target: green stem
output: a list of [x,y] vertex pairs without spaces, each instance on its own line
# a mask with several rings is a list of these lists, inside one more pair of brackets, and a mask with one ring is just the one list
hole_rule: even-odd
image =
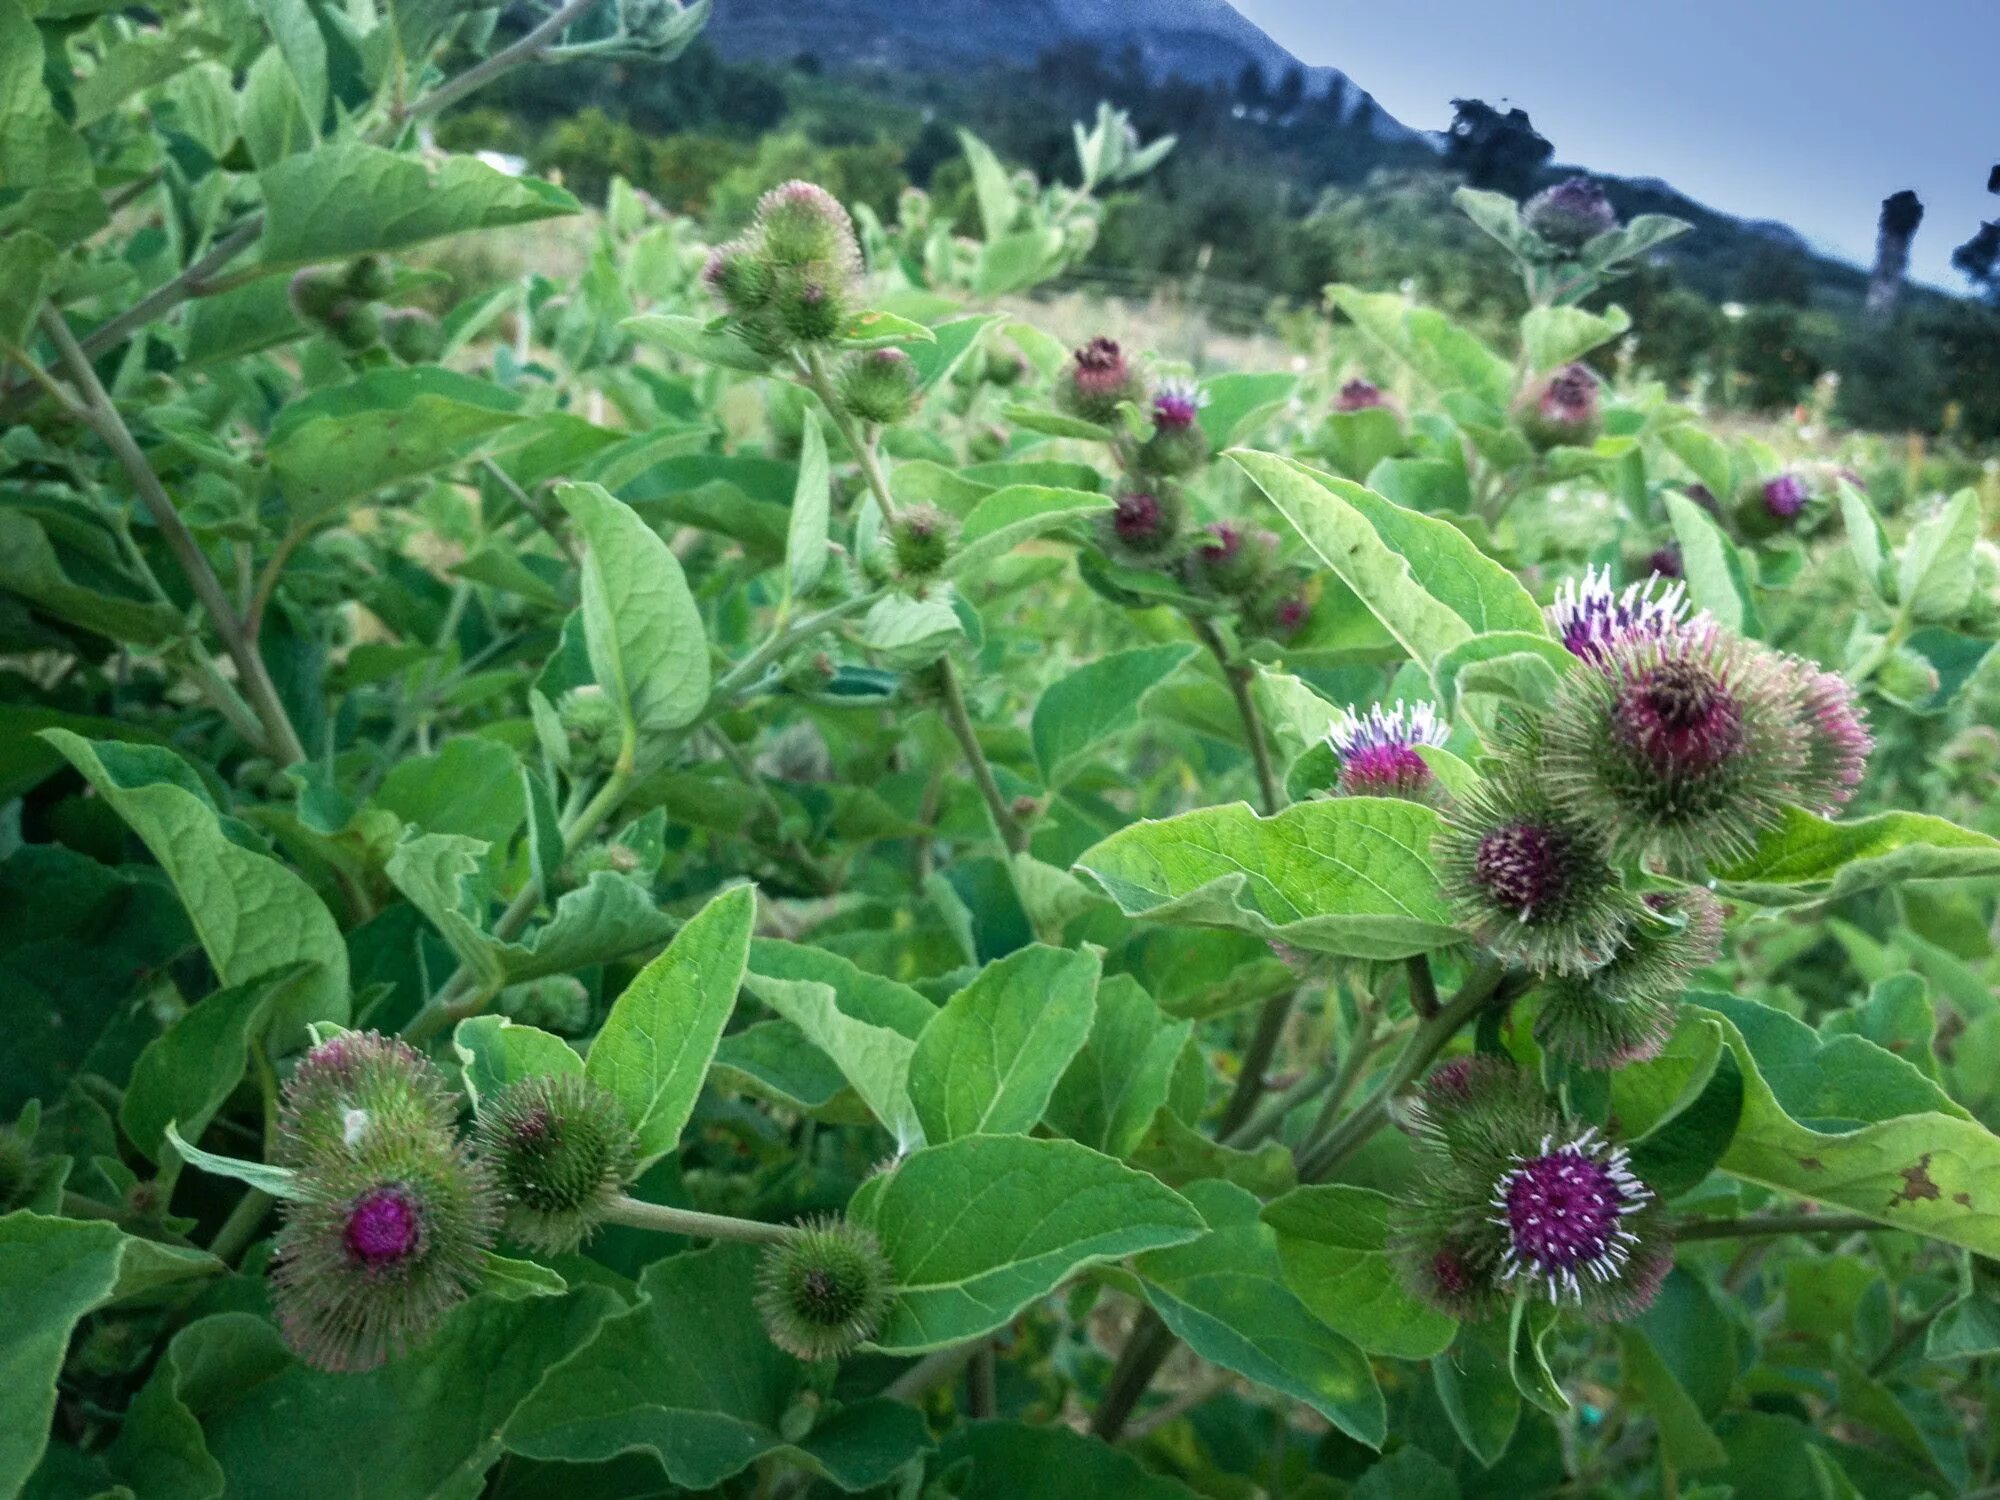
[[1142,1311],[1112,1371],[1102,1403],[1092,1419],[1091,1434],[1106,1442],[1116,1442],[1151,1382],[1175,1347],[1176,1338],[1150,1305]]
[[211,1253],[226,1264],[235,1264],[255,1239],[275,1199],[261,1190],[252,1188],[244,1194],[211,1241],[209,1248]]
[[1453,999],[1414,1033],[1378,1090],[1358,1109],[1316,1145],[1308,1146],[1299,1165],[1299,1177],[1304,1183],[1324,1180],[1387,1122],[1390,1101],[1413,1082],[1460,1029],[1491,1002],[1507,977],[1504,969],[1490,960],[1483,960],[1468,976]]
[[123,420],[60,312],[52,306],[42,307],[39,324],[56,349],[68,376],[83,398],[84,418],[118,461],[182,569],[236,667],[250,705],[263,729],[263,749],[287,766],[306,759],[305,752],[278,695],[264,663],[213,568]]
[[1217,1126],[1218,1133],[1225,1138],[1235,1133],[1250,1119],[1267,1086],[1266,1074],[1297,999],[1297,989],[1289,989],[1268,998],[1260,1010],[1249,1044],[1245,1048],[1235,1086]]
[[878,507],[885,526],[893,526],[897,519],[897,510],[871,434],[865,433],[841,403],[828,375],[820,352],[815,348],[807,348],[801,361],[805,382],[818,398],[855,457],[857,464]]
[[1703,1219],[1686,1221],[1674,1227],[1673,1238],[1677,1243],[1705,1240],[1747,1238],[1790,1234],[1839,1233],[1886,1231],[1891,1227],[1865,1215],[1799,1212],[1784,1214],[1752,1215],[1729,1219]]
[[908,1403],[916,1403],[954,1378],[961,1369],[989,1345],[984,1337],[932,1352],[907,1369],[880,1393],[887,1399]]
[[646,1203],[621,1194],[612,1201],[605,1213],[605,1221],[635,1228],[690,1237],[767,1244],[785,1243],[797,1237],[800,1231],[794,1226],[768,1223]]
[[1440,1000],[1427,954],[1417,954],[1406,960],[1406,968],[1409,978],[1412,1011],[1422,1020],[1434,1019],[1440,1012]]
[[1221,638],[1210,621],[1201,615],[1184,615],[1192,631],[1214,656],[1228,686],[1243,725],[1258,784],[1263,814],[1274,816],[1284,804],[1284,798],[1275,773],[1263,724],[1251,690],[1251,673],[1248,668],[1231,660]]
[[963,753],[974,780],[1002,840],[1011,854],[1027,852],[1028,834],[1006,802],[974,730],[954,666],[948,655],[939,660],[937,671],[946,722]]
[[784,811],[764,778],[749,757],[726,733],[711,725],[705,730],[708,736],[759,802],[786,854],[801,870],[813,887],[823,893],[832,893],[838,884],[796,835],[786,829]]

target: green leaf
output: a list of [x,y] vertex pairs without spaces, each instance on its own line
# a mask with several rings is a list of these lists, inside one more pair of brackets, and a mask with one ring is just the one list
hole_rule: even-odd
[[0,507],[0,586],[56,618],[96,634],[144,645],[157,645],[170,640],[185,628],[180,612],[167,603],[93,587],[74,578],[44,526],[25,510]]
[[42,737],[59,749],[146,845],[174,883],[213,968],[225,985],[242,985],[299,962],[313,966],[311,972],[285,990],[272,1007],[272,1046],[280,1052],[298,1043],[310,1021],[347,1022],[349,1015],[347,948],[340,931],[318,896],[298,875],[272,859],[232,841],[212,807],[177,782],[193,773],[170,752],[115,742],[93,742],[62,729],[48,729]]
[[1521,321],[1522,346],[1532,372],[1545,372],[1578,360],[1593,350],[1626,334],[1632,322],[1623,309],[1614,306],[1602,316],[1573,307],[1535,307]]
[[1059,412],[1015,403],[1002,406],[1001,416],[1018,427],[1047,436],[1110,443],[1116,435],[1107,427]]
[[917,1151],[865,1186],[850,1205],[849,1216],[875,1229],[897,1273],[898,1296],[874,1342],[886,1352],[917,1353],[964,1341],[1000,1327],[1084,1266],[1194,1239],[1205,1231],[1201,1216],[1188,1201],[1153,1178],[1071,1141],[1013,1136],[973,1136]]
[[971,172],[976,200],[980,211],[984,237],[990,243],[1012,230],[1018,205],[1011,177],[994,152],[979,137],[961,128],[957,134]]
[[746,373],[761,374],[769,370],[770,361],[736,334],[712,328],[706,320],[684,315],[647,314],[625,319],[620,326],[638,338],[700,362]]
[[620,1307],[617,1295],[603,1286],[580,1286],[561,1296],[477,1296],[455,1308],[432,1337],[415,1350],[377,1370],[357,1374],[316,1371],[286,1357],[271,1325],[230,1314],[234,1358],[247,1357],[241,1345],[255,1339],[265,1379],[247,1389],[220,1382],[220,1390],[193,1392],[210,1455],[228,1479],[228,1495],[283,1496],[290,1500],[433,1500],[482,1494],[484,1474],[503,1457],[502,1432],[511,1417],[567,1356],[585,1347]]
[[1386,1434],[1386,1407],[1365,1354],[1351,1342],[1312,1316],[1282,1278],[1275,1233],[1257,1217],[1260,1205],[1252,1194],[1224,1182],[1190,1184],[1187,1195],[1209,1226],[1209,1233],[1194,1242],[1141,1255],[1134,1262],[1148,1300],[1170,1328],[1200,1356],[1305,1404],[1356,1440],[1379,1449]]
[[469,156],[451,156],[435,169],[419,158],[349,140],[281,160],[259,174],[266,216],[258,257],[270,270],[399,250],[430,240],[467,231],[530,223],[580,212],[579,202],[565,191],[532,178],[511,177]]
[[[0,201],[0,242],[25,229],[66,248],[93,233],[106,221],[105,201],[94,179],[92,159],[84,138],[59,111],[44,78],[45,59],[42,33],[19,0],[0,0],[0,118],[6,122],[0,133],[0,183],[6,186]],[[67,90],[67,73],[51,71],[49,77],[61,77]],[[65,68],[60,50],[52,68]]]
[[61,258],[59,248],[42,234],[30,229],[21,229],[0,239],[0,346],[24,344],[42,301],[53,283]]
[[1514,381],[1513,366],[1438,311],[1416,305],[1399,292],[1370,293],[1346,286],[1328,287],[1327,299],[1381,347],[1408,365],[1421,378],[1442,392],[1469,391],[1494,407],[1504,407],[1512,400]]
[[1515,200],[1500,192],[1461,186],[1453,191],[1453,201],[1478,227],[1518,256],[1533,248],[1535,238],[1523,223]]
[[518,424],[517,399],[490,383],[444,369],[419,367],[371,371],[346,384],[315,392],[285,407],[274,422],[269,443],[270,468],[295,520],[306,526],[328,520],[343,506],[389,485],[435,472],[471,458],[501,432]]
[[1482,1466],[1491,1469],[1508,1450],[1519,1423],[1522,1403],[1509,1369],[1510,1330],[1496,1318],[1481,1323],[1462,1325],[1451,1348],[1430,1361],[1432,1379],[1441,1404],[1460,1441]]
[[1099,883],[1127,915],[1157,921],[1232,928],[1313,951],[1394,960],[1460,942],[1443,903],[1428,849],[1440,823],[1433,810],[1393,799],[1343,798],[1299,804],[1263,819],[1243,803],[1203,809],[1174,818],[1133,823],[1084,853],[1075,864]]
[[460,1020],[451,1040],[468,1096],[477,1110],[485,1099],[510,1084],[525,1078],[562,1074],[584,1074],[584,1058],[561,1037],[498,1015],[483,1015]]
[[428,834],[459,835],[489,844],[503,844],[520,828],[526,810],[521,788],[521,760],[516,752],[500,742],[473,734],[450,739],[434,754],[411,757],[396,764],[384,779],[372,802]]
[[324,116],[328,89],[328,48],[309,0],[263,0],[260,10],[296,85],[306,120],[316,130]]
[[1452,1344],[1457,1322],[1409,1296],[1385,1254],[1389,1198],[1365,1188],[1335,1184],[1299,1188],[1265,1206],[1261,1218],[1272,1229],[1285,1282],[1317,1318],[1369,1353],[1405,1359],[1429,1359],[1442,1353]]
[[79,1222],[22,1211],[0,1217],[0,1305],[6,1308],[6,1337],[0,1344],[0,1493],[16,1495],[36,1467],[45,1447],[56,1403],[56,1384],[72,1332],[83,1317],[108,1301],[180,1278],[222,1270],[221,1263],[200,1252],[182,1251],[129,1236],[104,1221]]
[[1721,1467],[1728,1462],[1726,1451],[1678,1381],[1642,1332],[1629,1326],[1617,1329],[1625,1379],[1636,1391],[1658,1429],[1663,1460],[1678,1471],[1697,1471]]
[[872,606],[861,622],[857,636],[864,647],[880,654],[891,669],[909,671],[930,664],[965,636],[965,625],[949,600],[937,594],[918,600],[901,594],[890,594]]
[[[946,321],[933,326],[934,342],[917,344],[905,351],[919,372],[919,391],[929,391],[949,377],[973,350],[983,333],[996,320],[997,315],[983,314]],[[956,477],[956,470],[947,472]]]
[[961,1500],[1118,1500],[1196,1500],[1196,1492],[1176,1480],[1145,1470],[1131,1454],[1060,1425],[978,1421],[955,1423],[943,1441],[937,1464],[940,1471],[955,1473],[969,1462],[970,1470],[957,1494]]
[[897,1470],[931,1446],[924,1420],[914,1407],[878,1400],[851,1401],[801,1435],[788,1417],[808,1371],[766,1337],[755,1305],[758,1252],[749,1246],[722,1245],[656,1260],[640,1276],[638,1303],[606,1322],[597,1337],[560,1362],[506,1424],[501,1435],[509,1451],[571,1465],[598,1462],[634,1449],[652,1453],[673,1485],[706,1492],[766,1457],[803,1469],[848,1492],[885,1484]]
[[534,1298],[563,1296],[568,1290],[569,1283],[557,1272],[532,1261],[488,1253],[485,1258],[480,1281],[479,1291],[504,1299],[517,1301]]
[[583,569],[583,611],[591,668],[600,686],[622,707],[643,738],[695,722],[706,706],[710,691],[709,651],[703,624],[677,558],[662,539],[629,507],[596,484],[559,485],[555,497],[575,519],[589,546]]
[[1110,511],[1114,503],[1110,497],[1085,491],[1022,484],[1008,486],[982,498],[964,521],[957,548],[945,568],[946,576],[957,576],[1012,550],[1017,545],[1063,524]]
[[1727,996],[1695,991],[1684,1006],[1719,1023],[1743,1077],[1744,1097],[1739,1128],[1720,1164],[1725,1171],[1751,1182],[1864,1214],[1887,1226],[1923,1234],[1993,1257],[2000,1250],[2000,1138],[1966,1115],[1915,1068],[1856,1036],[1837,1037],[1823,1045],[1811,1030],[1775,1011]]
[[1438,700],[1447,715],[1457,714],[1463,693],[1489,693],[1532,708],[1546,707],[1565,676],[1576,668],[1576,659],[1562,644],[1541,633],[1498,631],[1473,636],[1442,653],[1431,665],[1432,684]]
[[1840,824],[1793,807],[1778,826],[1765,832],[1749,856],[1720,874],[1719,892],[1731,898],[1774,907],[1814,905],[1885,886],[1901,888],[1914,881],[1984,878],[2000,874],[2000,840],[1929,815],[1898,810]]
[[830,484],[827,448],[817,414],[809,409],[804,412],[798,477],[789,517],[786,555],[787,589],[794,600],[808,594],[818,584],[828,564]]
[[1224,1180],[1260,1196],[1280,1196],[1297,1186],[1296,1167],[1291,1151],[1280,1141],[1267,1140],[1253,1150],[1224,1146],[1186,1123],[1170,1105],[1157,1111],[1132,1156],[1133,1163],[1175,1188],[1210,1179]]
[[1543,1347],[1545,1340],[1558,1321],[1558,1314],[1551,1304],[1526,1298],[1516,1298],[1512,1305],[1509,1323],[1510,1349],[1508,1367],[1515,1386],[1522,1396],[1551,1415],[1562,1415],[1571,1409],[1569,1399],[1551,1373]]
[[171,1148],[183,1161],[208,1173],[241,1182],[274,1198],[293,1200],[301,1195],[295,1184],[296,1173],[288,1168],[209,1153],[184,1140],[174,1121],[168,1121],[162,1129],[163,1146]]
[[1229,455],[1251,477],[1315,552],[1355,592],[1416,661],[1428,667],[1439,655],[1475,634],[1498,630],[1547,635],[1542,611],[1509,571],[1480,551],[1470,537],[1447,522],[1402,509],[1361,486],[1275,455],[1233,449]]
[[1095,745],[1136,724],[1144,697],[1196,653],[1192,643],[1140,647],[1098,658],[1046,687],[1035,706],[1029,734],[1045,785],[1055,787],[1078,767],[1078,763]]
[[1199,421],[1214,451],[1221,451],[1255,430],[1285,406],[1298,386],[1298,376],[1281,372],[1231,372],[1212,377],[1202,382],[1201,391],[1208,401],[1199,411]]
[[912,343],[934,343],[937,335],[924,324],[882,310],[863,310],[850,319],[837,341],[840,347],[853,350],[871,350]]
[[1689,598],[1697,608],[1708,611],[1725,629],[1753,636],[1761,629],[1746,567],[1737,546],[1725,536],[1702,508],[1682,495],[1670,493],[1665,498],[1668,515],[1681,551]]
[[1175,1067],[1193,1031],[1192,1020],[1171,1021],[1130,975],[1107,975],[1098,986],[1096,1012],[1088,1038],[1061,1078],[1046,1113],[1048,1124],[1065,1135],[1112,1156],[1127,1157],[1137,1148],[1154,1116],[1167,1102]]
[[821,979],[776,977],[754,972],[745,978],[749,991],[793,1025],[832,1062],[881,1125],[895,1136],[899,1151],[908,1151],[923,1143],[925,1133],[909,1091],[911,1061],[916,1049],[916,1035],[855,1012],[853,991],[842,991]]
[[120,1104],[120,1124],[135,1147],[149,1159],[158,1161],[167,1123],[179,1120],[197,1139],[242,1079],[253,1047],[259,1045],[273,1005],[312,971],[309,965],[298,965],[217,992],[197,1002],[141,1051]]
[[945,1004],[918,1038],[910,1065],[910,1095],[926,1139],[934,1144],[969,1135],[1026,1133],[1038,1124],[1062,1075],[1091,1032],[1100,967],[1095,954],[1031,945],[992,963]]
[[1916,522],[1899,556],[1897,575],[1898,598],[1909,619],[1920,622],[1953,622],[1966,612],[1976,584],[1975,558],[1980,532],[1980,512],[1977,492],[1968,488],[1957,493],[1943,511]]
[[665,951],[640,971],[612,1008],[586,1059],[586,1075],[621,1100],[638,1136],[642,1162],[651,1162],[676,1148],[742,984],[756,912],[756,888],[745,883],[720,893],[683,927]]

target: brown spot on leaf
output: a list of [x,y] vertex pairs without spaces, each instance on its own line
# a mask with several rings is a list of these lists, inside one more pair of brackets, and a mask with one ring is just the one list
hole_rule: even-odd
[[1817,1157],[1807,1156],[1798,1158],[1801,1169],[1812,1171],[1819,1171],[1824,1169],[1823,1161]]
[[1904,1180],[1904,1187],[1889,1200],[1891,1208],[1899,1203],[1938,1199],[1941,1195],[1940,1190],[1929,1174],[1928,1166],[1933,1154],[1927,1152],[1913,1166],[1897,1169]]
[[1961,1191],[1953,1194],[1953,1201],[1963,1207],[1971,1208],[1973,1200],[1968,1192]]

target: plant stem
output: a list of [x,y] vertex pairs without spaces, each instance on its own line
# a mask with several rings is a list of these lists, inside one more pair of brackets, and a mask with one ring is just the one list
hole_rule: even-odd
[[1229,688],[1242,721],[1258,784],[1263,813],[1267,816],[1275,815],[1283,805],[1284,799],[1275,774],[1261,717],[1250,689],[1251,673],[1248,668],[1231,660],[1220,636],[1205,616],[1184,615],[1192,631],[1214,656]]
[[786,854],[800,869],[814,888],[824,894],[834,893],[838,884],[796,835],[786,830],[784,810],[762,775],[740,746],[725,733],[711,724],[706,729],[707,735],[759,802]]
[[1218,1134],[1228,1138],[1249,1120],[1266,1087],[1266,1074],[1297,999],[1297,989],[1288,989],[1267,999],[1260,1010],[1250,1042],[1245,1049],[1236,1083],[1217,1126]]
[[953,1379],[962,1368],[988,1346],[984,1337],[932,1352],[904,1371],[880,1393],[889,1400],[913,1403],[920,1401],[931,1392]]
[[281,702],[252,636],[246,631],[216,573],[125,424],[60,312],[50,305],[40,310],[40,325],[57,350],[65,370],[84,399],[84,418],[116,457],[190,583],[234,663],[250,705],[263,729],[263,749],[286,766],[306,759],[306,753]]
[[646,1203],[622,1194],[612,1200],[605,1213],[605,1221],[634,1228],[701,1238],[767,1244],[784,1243],[797,1237],[799,1230],[794,1226],[768,1223]]
[[1387,1121],[1390,1101],[1408,1086],[1465,1024],[1483,1010],[1501,988],[1507,972],[1490,960],[1481,960],[1449,1003],[1416,1030],[1377,1091],[1318,1143],[1307,1145],[1299,1164],[1299,1177],[1304,1183],[1323,1180],[1359,1148]]
[[261,1190],[252,1188],[245,1193],[213,1238],[209,1246],[210,1253],[226,1264],[234,1264],[254,1240],[275,1199]]
[[1105,1396],[1092,1421],[1091,1433],[1103,1441],[1115,1443],[1155,1376],[1172,1351],[1177,1339],[1150,1305],[1140,1315],[1118,1359],[1106,1387]]
[[893,526],[897,519],[897,510],[871,434],[867,434],[842,405],[827,373],[822,356],[816,348],[807,348],[801,362],[806,384],[818,398],[853,454],[865,481],[879,509],[885,526]]
[[982,1341],[967,1367],[967,1415],[973,1419],[989,1418],[995,1415],[997,1408],[996,1375],[996,1361],[992,1344]]
[[1435,1018],[1440,1012],[1440,1001],[1427,954],[1417,954],[1405,961],[1409,978],[1412,1009],[1419,1018],[1427,1021]]
[[1849,1233],[1867,1231],[1887,1231],[1891,1227],[1865,1215],[1801,1212],[1785,1214],[1753,1215],[1730,1219],[1702,1219],[1682,1222],[1673,1229],[1673,1237],[1676,1242],[1814,1233]]
[[939,659],[937,670],[946,722],[961,748],[978,789],[987,807],[998,832],[1011,855],[1027,852],[1029,836],[1006,802],[976,736],[953,663],[948,655]]

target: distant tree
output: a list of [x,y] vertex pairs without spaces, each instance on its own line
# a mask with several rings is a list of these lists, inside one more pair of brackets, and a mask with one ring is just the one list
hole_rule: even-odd
[[1988,299],[2000,304],[2000,220],[1985,222],[1972,238],[1955,249],[1951,257],[1952,266],[1979,286]]
[[1906,276],[1912,239],[1924,215],[1923,205],[1915,192],[1905,189],[1883,200],[1879,217],[1876,256],[1865,300],[1865,313],[1869,319],[1878,323],[1891,320],[1894,316]]
[[1447,135],[1446,160],[1474,186],[1522,197],[1532,188],[1537,171],[1553,156],[1554,146],[1534,128],[1527,112],[1515,106],[1503,113],[1478,99],[1453,99],[1455,114]]
[[1747,304],[1803,308],[1811,302],[1812,284],[1811,269],[1803,252],[1791,244],[1766,239],[1758,241],[1748,254],[1736,278],[1733,293],[1734,298]]
[[1265,77],[1261,66],[1252,60],[1246,63],[1238,76],[1235,88],[1235,98],[1245,109],[1254,113],[1269,108],[1269,98]]

